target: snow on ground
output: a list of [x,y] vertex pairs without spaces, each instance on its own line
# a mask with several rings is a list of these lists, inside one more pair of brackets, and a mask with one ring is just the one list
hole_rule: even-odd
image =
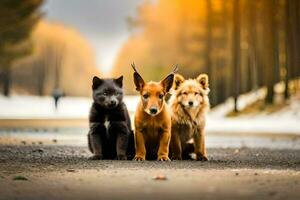
[[[230,118],[226,118],[225,115],[232,110],[233,104],[232,98],[223,104],[218,106],[211,111],[208,116],[207,131],[218,133],[269,133],[292,134],[300,134],[300,103],[299,99],[293,99],[288,106],[278,112],[271,114],[260,113],[254,116],[246,116]],[[54,103],[52,97],[20,96],[4,97],[0,95],[0,119],[71,119],[87,119],[92,100],[89,98],[66,97],[61,99],[58,110],[54,110]],[[256,99],[262,98],[264,92],[259,90],[258,92],[242,95],[239,101],[239,108],[242,108],[252,103]],[[125,101],[131,114],[133,114],[139,100],[139,96],[126,96]]]
[[[208,115],[207,130],[211,132],[224,133],[267,133],[290,134],[300,134],[300,96],[293,96],[290,101],[288,106],[285,107],[279,111],[271,114],[262,111],[258,113],[252,114],[236,117],[226,117],[226,114],[233,110],[233,99],[229,98],[226,102],[214,108]],[[266,93],[265,89],[260,89],[260,90],[246,94],[240,96],[238,100],[238,109],[242,109],[258,100],[263,99]]]
[[6,97],[0,96],[0,119],[24,119],[28,118],[31,119],[38,119],[43,118],[41,119],[56,118],[85,118],[88,116],[89,108],[91,104],[91,100],[87,98],[82,98],[68,97],[62,98],[59,102],[58,110],[55,110],[53,97],[24,96],[18,96]]
[[[57,111],[54,106],[54,101],[52,97],[24,96],[16,96],[8,97],[0,96],[0,119],[58,119],[63,119],[65,118],[70,119],[87,118],[88,116],[92,101],[90,98],[78,97],[66,97],[62,98],[59,102]],[[125,102],[128,106],[129,111],[132,113],[135,109],[139,99],[135,96],[126,96]]]

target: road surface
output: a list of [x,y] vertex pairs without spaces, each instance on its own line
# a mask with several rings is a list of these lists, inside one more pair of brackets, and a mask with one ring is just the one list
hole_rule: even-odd
[[207,162],[189,161],[161,162],[153,161],[138,162],[130,161],[94,161],[88,160],[90,154],[85,146],[47,145],[34,145],[30,144],[18,145],[7,145],[1,144],[0,149],[0,199],[130,199],[238,199],[300,199],[300,149],[270,149],[242,147],[238,148],[208,148],[208,154],[211,160]]

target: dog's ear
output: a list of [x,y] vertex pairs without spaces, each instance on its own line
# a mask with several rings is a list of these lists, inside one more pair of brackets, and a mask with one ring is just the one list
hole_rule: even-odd
[[208,79],[208,75],[206,74],[200,74],[196,79],[202,86],[205,90],[208,89],[209,85]]
[[174,82],[172,87],[173,87],[174,90],[177,90],[181,84],[185,81],[185,79],[182,75],[176,74],[175,74],[174,78]]
[[92,87],[93,90],[99,87],[103,82],[103,80],[96,76],[94,76],[93,79],[92,84],[93,82]]
[[118,86],[122,88],[123,84],[123,76],[118,77],[120,78],[114,79],[114,81]]
[[173,84],[174,78],[174,74],[172,73],[170,74],[165,78],[161,81],[161,83],[164,89],[165,93],[169,92],[169,91],[171,88]]
[[139,73],[138,73],[134,63],[131,65],[134,71],[134,76],[133,74],[134,78],[134,83],[136,87],[137,92],[138,91],[141,91],[145,84],[145,82]]
[[141,91],[145,84],[145,83],[142,77],[136,72],[134,72],[134,81],[136,88],[137,91]]

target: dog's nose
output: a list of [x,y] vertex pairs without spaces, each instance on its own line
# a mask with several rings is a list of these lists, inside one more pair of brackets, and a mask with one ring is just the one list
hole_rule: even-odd
[[152,114],[156,114],[157,112],[157,108],[153,107],[151,108],[150,109],[150,113]]
[[110,100],[110,105],[113,106],[117,105],[116,104],[116,101],[112,100],[111,102]]
[[189,106],[193,106],[193,101],[190,101],[188,102]]

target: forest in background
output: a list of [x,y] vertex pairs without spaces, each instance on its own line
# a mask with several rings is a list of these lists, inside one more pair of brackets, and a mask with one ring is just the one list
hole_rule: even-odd
[[[187,78],[192,78],[201,73],[209,73],[211,91],[210,96],[212,106],[219,104],[232,96],[237,102],[239,95],[265,87],[267,92],[265,100],[266,104],[273,104],[275,97],[274,85],[280,82],[283,87],[282,98],[287,99],[299,86],[292,81],[300,78],[300,2],[296,0],[191,0],[162,0],[150,1],[146,0],[138,8],[136,16],[127,19],[131,35],[127,42],[121,48],[112,71],[112,76],[125,75],[125,90],[127,94],[137,94],[133,85],[131,63],[134,62],[146,80],[159,80],[169,73],[175,64],[179,64],[179,72]],[[100,73],[96,67],[94,53],[86,40],[74,29],[58,23],[48,22],[43,19],[45,14],[39,10],[44,0],[1,0],[0,5],[0,92],[7,96],[13,93],[19,94],[50,95],[56,87],[62,89],[66,95],[75,96],[90,96],[90,84],[92,76]]]
[[41,20],[37,25],[32,35],[32,40],[34,47],[34,53],[30,56],[19,61],[12,67],[12,78],[14,81],[14,88],[20,92],[25,89],[32,94],[41,95],[51,95],[54,88],[61,88],[67,96],[89,96],[91,93],[91,81],[93,76],[100,73],[96,67],[94,53],[89,44],[76,30],[61,24],[48,22]]
[[212,106],[222,103],[229,97],[234,97],[236,103],[239,95],[263,87],[267,89],[265,104],[272,104],[274,100],[274,84],[281,82],[284,86],[283,98],[288,99],[291,92],[297,89],[295,85],[291,84],[291,80],[299,78],[300,72],[300,1],[296,0],[203,0],[175,0],[171,2],[167,0],[159,0],[155,1],[145,1],[139,8],[137,16],[128,20],[131,36],[121,49],[113,71],[114,76],[125,74],[125,89],[128,94],[135,94],[130,65],[133,61],[146,80],[159,80],[169,73],[175,64],[179,64],[179,72],[187,78],[192,78],[201,73],[209,74],[211,91],[210,96]]
[[48,22],[42,17],[46,14],[40,11],[40,7],[45,2],[41,0],[4,0],[0,2],[0,81],[0,91],[6,96],[13,94],[51,95],[55,89],[61,89],[65,95],[76,96],[87,96],[91,94],[91,80],[94,75],[100,74],[96,66],[94,53],[87,40],[78,32],[72,28],[58,23]]

